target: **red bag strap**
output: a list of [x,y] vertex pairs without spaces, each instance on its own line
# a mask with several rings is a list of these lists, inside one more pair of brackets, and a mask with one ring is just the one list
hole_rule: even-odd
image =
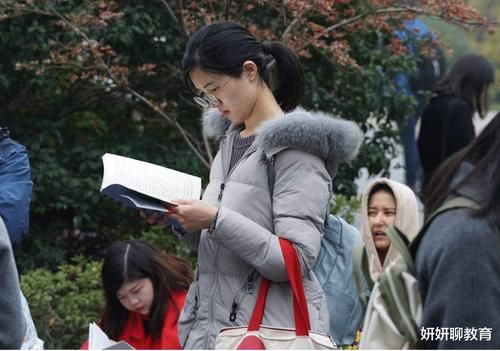
[[296,334],[301,336],[305,336],[309,335],[310,325],[307,301],[305,295],[301,273],[301,269],[295,248],[291,242],[285,239],[280,239],[280,244],[284,257],[285,263],[293,293],[294,301],[293,300],[294,310],[294,314]]
[[[296,250],[291,242],[282,238],[278,238],[283,255],[293,294],[293,306],[296,335],[301,336],[309,336],[310,323],[307,304],[301,274],[300,266]],[[262,277],[260,286],[255,307],[248,326],[248,331],[258,331],[262,322],[267,295],[270,285],[270,281],[266,278]]]
[[262,322],[266,301],[268,290],[269,290],[270,282],[266,277],[262,277],[260,286],[257,298],[255,307],[248,325],[248,331],[258,331],[260,326]]

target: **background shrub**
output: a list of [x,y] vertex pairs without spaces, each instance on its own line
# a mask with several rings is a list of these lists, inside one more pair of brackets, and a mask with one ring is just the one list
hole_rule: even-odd
[[23,292],[30,306],[32,317],[35,322],[39,336],[45,343],[45,349],[79,349],[83,342],[87,339],[89,322],[94,321],[98,315],[103,301],[100,278],[101,263],[96,261],[87,261],[82,255],[73,259],[69,263],[61,264],[56,272],[52,272],[46,269],[36,269],[21,276],[21,284]]

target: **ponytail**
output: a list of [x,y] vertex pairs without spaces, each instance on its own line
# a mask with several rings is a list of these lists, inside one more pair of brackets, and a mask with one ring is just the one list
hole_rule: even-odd
[[182,68],[187,86],[194,91],[189,73],[193,68],[198,67],[206,71],[240,78],[243,68],[243,63],[249,59],[257,65],[260,76],[273,92],[274,96],[281,107],[286,113],[297,107],[304,94],[304,74],[300,61],[293,51],[279,42],[271,42],[261,43],[248,30],[237,23],[230,21],[216,23],[203,27],[193,34],[188,43],[182,62]]
[[[298,57],[293,51],[283,44],[279,42],[266,42],[262,44],[264,49],[264,53],[272,56],[273,60],[263,68],[263,78],[272,90],[277,101],[284,111],[288,112],[296,108],[299,104],[304,94],[304,73]],[[275,75],[271,74],[274,69],[278,70]],[[271,77],[275,79],[268,80]]]

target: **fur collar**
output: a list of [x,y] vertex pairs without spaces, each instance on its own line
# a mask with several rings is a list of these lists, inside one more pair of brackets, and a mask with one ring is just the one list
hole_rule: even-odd
[[[285,148],[294,148],[317,155],[324,160],[330,172],[334,172],[340,163],[351,161],[357,155],[361,143],[363,139],[363,135],[360,129],[355,123],[318,112],[311,113],[303,110],[295,110],[280,118],[264,122],[257,130],[256,142],[268,156],[273,155]],[[205,135],[210,138],[220,138],[227,132],[233,131],[236,127],[216,109],[210,109],[203,114],[203,130]]]

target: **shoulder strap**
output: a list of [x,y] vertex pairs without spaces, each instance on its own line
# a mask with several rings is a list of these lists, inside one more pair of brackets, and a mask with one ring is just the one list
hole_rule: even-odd
[[449,210],[460,208],[478,209],[481,207],[476,202],[468,198],[460,196],[447,201],[440,207],[430,215],[428,219],[425,222],[422,228],[417,235],[414,240],[410,243],[409,248],[410,254],[412,258],[415,258],[416,252],[421,241],[427,229],[434,219],[440,214]]
[[[271,205],[273,202],[274,187],[275,181],[274,158],[274,156],[268,156],[264,154],[267,172],[267,175],[268,185],[271,201]],[[328,222],[328,216],[330,213],[330,206],[328,203],[326,210],[324,224],[325,222],[325,226]]]
[[266,169],[267,167],[268,183],[269,190],[271,197],[271,203],[273,199],[274,187],[275,176],[274,167],[274,156],[269,156],[265,155]]

